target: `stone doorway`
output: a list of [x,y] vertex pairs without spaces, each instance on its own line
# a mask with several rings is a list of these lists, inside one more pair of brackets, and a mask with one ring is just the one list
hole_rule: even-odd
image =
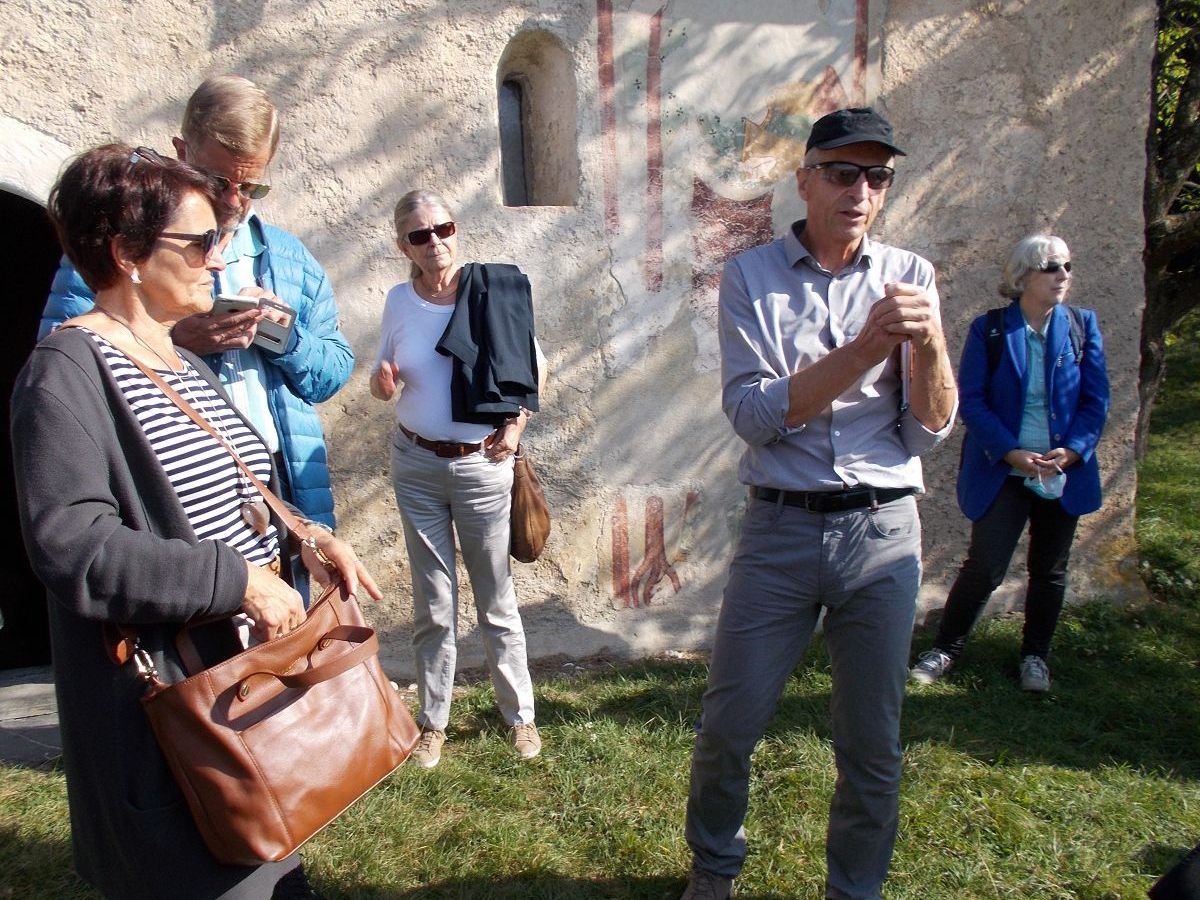
[[0,445],[0,532],[6,536],[0,543],[0,575],[4,580],[4,589],[0,593],[0,611],[4,620],[0,631],[0,669],[49,664],[50,658],[47,609],[45,590],[31,571],[21,538],[17,512],[9,428],[10,399],[15,379],[35,344],[41,313],[60,255],[60,248],[42,205],[13,193],[0,190],[0,271],[5,272],[5,322],[0,331],[0,424],[4,433]]

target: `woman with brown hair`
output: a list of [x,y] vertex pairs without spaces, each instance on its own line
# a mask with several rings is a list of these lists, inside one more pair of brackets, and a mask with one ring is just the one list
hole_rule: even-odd
[[174,644],[182,626],[195,619],[217,619],[192,635],[208,665],[243,649],[233,617],[238,614],[256,640],[269,641],[304,622],[304,606],[290,579],[289,555],[296,550],[321,583],[330,580],[319,555],[329,558],[352,592],[361,587],[378,599],[379,590],[350,547],[322,528],[310,527],[303,548],[290,546],[285,528],[269,516],[258,493],[223,444],[176,407],[137,364],[153,370],[188,401],[261,480],[275,487],[278,475],[266,446],[198,357],[172,344],[171,328],[179,319],[211,309],[213,276],[224,267],[219,250],[230,214],[210,176],[147,149],[110,144],[85,152],[66,168],[50,195],[49,211],[64,250],[97,295],[94,309],[65,323],[36,347],[18,379],[11,408],[14,456],[22,528],[31,563],[49,593],[52,648],[76,871],[108,898],[227,898],[316,897],[298,869],[298,856],[256,867],[218,864],[203,842],[139,702],[146,686],[132,665],[117,665],[107,656],[112,625],[132,627],[162,681],[177,682],[187,674]]

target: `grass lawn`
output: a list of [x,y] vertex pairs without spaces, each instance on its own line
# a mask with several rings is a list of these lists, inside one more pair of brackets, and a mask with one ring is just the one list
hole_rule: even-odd
[[[1157,412],[1152,454],[1141,471],[1140,538],[1159,600],[1130,609],[1094,604],[1069,610],[1056,636],[1053,695],[1037,699],[1016,690],[1018,621],[987,622],[973,638],[971,652],[948,683],[909,691],[903,730],[907,761],[899,838],[887,892],[888,898],[1138,898],[1200,835],[1200,613],[1194,585],[1200,582],[1200,344],[1194,321],[1173,349],[1172,378]],[[442,766],[430,771],[403,769],[305,848],[307,866],[320,891],[333,898],[676,898],[689,860],[682,833],[691,736],[707,671],[701,661],[669,660],[616,668],[602,663],[538,681],[539,721],[547,747],[541,759],[523,765],[510,754],[489,686],[472,687],[457,702]],[[828,731],[829,673],[818,645],[790,681],[776,720],[756,754],[748,832],[752,849],[737,896],[757,900],[820,897],[827,804],[834,778]],[[0,767],[0,898],[93,898],[70,873],[67,813],[62,772]]]

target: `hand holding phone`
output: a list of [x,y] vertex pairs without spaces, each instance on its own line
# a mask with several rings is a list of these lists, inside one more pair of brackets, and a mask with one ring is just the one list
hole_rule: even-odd
[[234,312],[240,312],[260,308],[259,298],[245,295],[237,295],[221,293],[214,298],[212,315],[222,315]]
[[190,316],[178,321],[172,331],[172,340],[177,344],[201,356],[228,351],[248,348],[256,336],[257,327],[262,314],[258,306],[258,298],[244,295],[217,295],[210,313]]
[[278,353],[286,349],[295,325],[296,311],[276,298],[261,297],[243,294],[234,295],[221,293],[214,300],[212,315],[216,317],[252,310],[259,311],[251,340],[247,343]]

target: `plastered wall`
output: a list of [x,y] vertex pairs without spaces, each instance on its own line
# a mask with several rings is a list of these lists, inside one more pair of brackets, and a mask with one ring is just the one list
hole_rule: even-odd
[[[391,412],[365,389],[384,294],[407,273],[389,227],[394,200],[415,186],[436,188],[455,205],[466,258],[517,262],[530,276],[551,377],[543,409],[526,435],[557,518],[549,547],[538,564],[516,567],[531,656],[607,651],[629,655],[702,646],[710,635],[743,499],[734,473],[739,447],[720,411],[715,334],[716,278],[727,255],[770,238],[804,213],[791,179],[810,123],[825,110],[867,99],[887,111],[908,151],[876,233],[928,256],[938,268],[945,324],[956,359],[969,319],[995,304],[999,267],[1014,241],[1035,228],[1049,227],[1069,240],[1077,266],[1073,301],[1099,309],[1113,382],[1113,411],[1101,454],[1108,503],[1081,529],[1073,568],[1075,597],[1136,591],[1127,562],[1131,548],[1136,354],[1141,305],[1142,191],[1154,14],[1153,0],[964,3],[960,0],[772,0],[736,6],[716,0],[551,2],[256,0],[93,2],[0,0],[0,186],[41,199],[64,154],[114,137],[168,149],[188,93],[206,75],[233,70],[269,89],[283,113],[283,140],[262,214],[302,236],[333,278],[358,365],[348,387],[323,406],[342,533],[358,547],[389,594],[374,614],[392,671],[412,672],[407,562],[387,472]],[[576,137],[577,204],[506,209],[501,202],[496,70],[514,36],[540,28],[566,48],[575,86],[563,79],[544,92]],[[965,546],[967,527],[953,501],[957,438],[927,460],[925,607],[940,604]],[[460,661],[481,661],[469,591],[463,590]],[[996,599],[1012,602],[1015,580]]]

